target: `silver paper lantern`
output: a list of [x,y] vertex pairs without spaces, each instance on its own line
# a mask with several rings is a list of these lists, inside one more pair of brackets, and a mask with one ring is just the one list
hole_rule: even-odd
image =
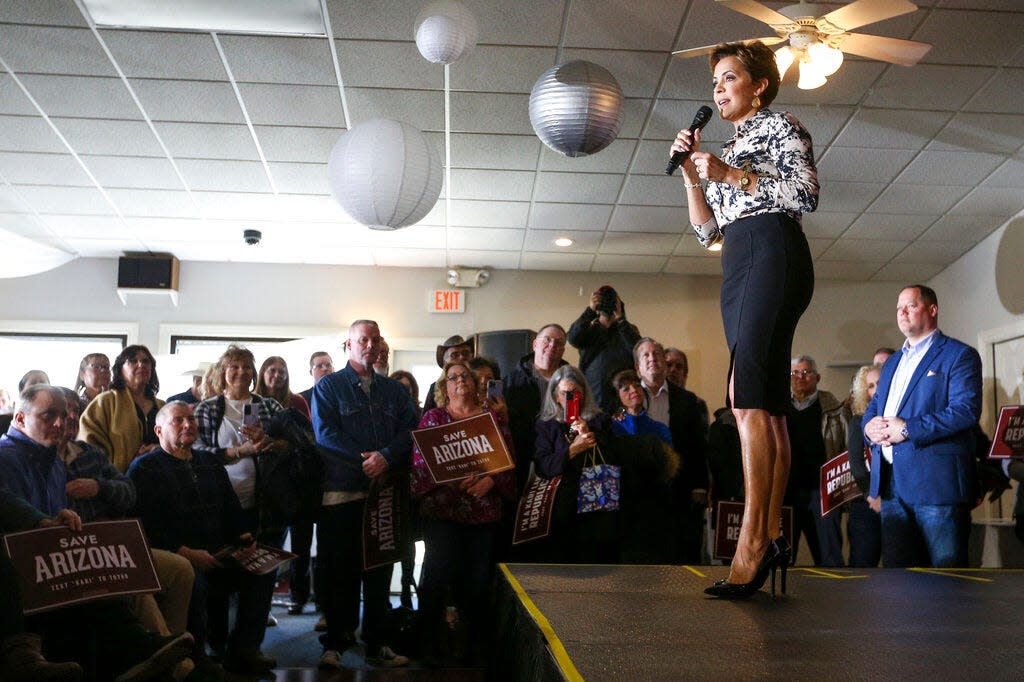
[[427,5],[417,17],[414,28],[416,44],[422,56],[432,63],[451,64],[468,54],[476,45],[478,30],[476,19],[467,7],[456,0],[438,0]]
[[357,125],[342,135],[332,150],[328,164],[329,182],[332,194],[345,211],[356,221],[373,229],[391,230],[414,224],[423,218],[437,202],[443,179],[441,163],[436,151],[419,130],[404,122],[385,119],[372,119]]
[[566,156],[575,157],[593,154],[605,148],[615,139],[621,127],[623,99],[621,88],[612,74],[602,66],[583,60],[577,60],[558,65],[546,71],[536,82],[531,92],[529,107],[530,121],[537,135],[548,147]]

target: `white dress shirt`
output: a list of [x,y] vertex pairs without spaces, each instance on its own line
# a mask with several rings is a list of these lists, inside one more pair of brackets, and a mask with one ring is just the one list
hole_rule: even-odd
[[666,379],[656,392],[644,383],[644,388],[648,395],[649,399],[649,405],[647,411],[648,415],[653,419],[667,426],[669,425],[670,416],[669,411],[669,392],[668,383]]
[[[910,381],[922,359],[932,344],[938,330],[936,329],[917,344],[912,346],[908,339],[903,343],[900,360],[890,385],[890,388],[884,408],[883,416],[890,417],[898,416],[897,411],[906,393]],[[892,446],[882,446],[882,453],[886,460],[891,464],[893,460]]]

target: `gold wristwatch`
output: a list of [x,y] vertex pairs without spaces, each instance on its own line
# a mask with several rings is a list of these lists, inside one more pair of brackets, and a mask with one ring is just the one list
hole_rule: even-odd
[[742,191],[746,191],[750,184],[749,171],[745,165],[742,169],[742,173],[739,182],[739,187]]

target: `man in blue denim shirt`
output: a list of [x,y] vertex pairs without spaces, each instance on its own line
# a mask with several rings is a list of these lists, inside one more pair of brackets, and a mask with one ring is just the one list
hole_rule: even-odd
[[354,631],[359,624],[360,582],[363,588],[364,610],[362,633],[368,663],[388,667],[402,666],[408,663],[407,657],[394,653],[383,639],[392,564],[364,571],[362,567],[362,517],[370,481],[394,467],[408,467],[412,448],[411,430],[417,426],[416,412],[408,392],[401,383],[376,374],[372,367],[379,354],[382,341],[377,323],[370,320],[357,320],[351,324],[345,345],[348,361],[344,368],[319,380],[313,390],[311,411],[315,435],[324,461],[325,479],[323,504],[317,530],[317,541],[328,595],[322,602],[327,621],[327,631],[321,638],[324,650],[318,665],[325,669],[340,669],[341,654],[355,643]]

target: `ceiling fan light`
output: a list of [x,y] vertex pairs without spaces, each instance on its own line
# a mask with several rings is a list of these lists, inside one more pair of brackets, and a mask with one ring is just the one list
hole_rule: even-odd
[[814,42],[808,49],[808,55],[815,65],[819,67],[823,76],[827,77],[833,74],[839,69],[843,62],[843,53],[839,50],[820,42]]
[[827,81],[826,77],[815,63],[809,60],[802,60],[799,65],[800,73],[798,84],[798,88],[806,90],[814,89],[824,85]]
[[795,54],[791,47],[787,45],[775,51],[775,58],[779,74],[780,80],[784,78],[791,65],[795,58]]

